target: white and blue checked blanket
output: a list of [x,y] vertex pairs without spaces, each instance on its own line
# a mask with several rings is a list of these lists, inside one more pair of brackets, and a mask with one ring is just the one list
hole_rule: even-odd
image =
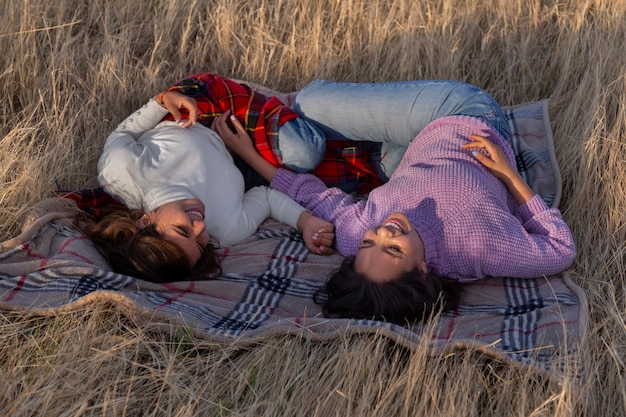
[[[237,245],[219,250],[224,272],[218,280],[156,284],[113,273],[92,243],[72,227],[72,219],[78,211],[68,199],[54,198],[38,203],[27,217],[21,234],[0,244],[0,308],[50,315],[100,300],[107,300],[145,323],[147,328],[162,331],[176,331],[182,326],[197,337],[241,345],[256,344],[266,338],[282,334],[295,334],[314,339],[327,339],[353,333],[377,333],[410,348],[427,339],[434,349],[469,345],[505,359],[534,365],[543,369],[561,366],[564,357],[575,357],[584,343],[587,315],[586,297],[567,272],[557,276],[532,279],[492,278],[468,284],[460,308],[441,316],[434,327],[418,325],[406,327],[380,322],[363,320],[327,319],[321,316],[321,308],[313,302],[313,295],[322,287],[327,275],[339,265],[342,258],[337,254],[326,257],[308,253],[297,231],[272,220],[266,221],[255,235]],[[513,145],[520,165],[525,168],[525,177],[550,205],[556,206],[560,197],[560,183],[547,116],[547,102],[536,102],[506,110],[513,130]]]

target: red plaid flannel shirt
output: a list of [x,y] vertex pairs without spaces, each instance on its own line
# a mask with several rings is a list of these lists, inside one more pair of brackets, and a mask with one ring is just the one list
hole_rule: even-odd
[[[199,122],[209,128],[215,118],[228,109],[236,116],[254,141],[256,148],[264,158],[277,167],[282,167],[282,158],[278,143],[278,126],[299,116],[276,97],[267,97],[248,86],[211,73],[199,73],[188,76],[168,89],[193,97],[196,101],[199,111]],[[339,187],[349,192],[354,191],[363,195],[382,183],[376,174],[366,150],[357,142],[342,140],[327,139],[326,152],[320,164],[312,173],[320,178],[330,187]],[[172,120],[172,116],[168,115],[165,119]],[[187,116],[183,111],[183,117]]]

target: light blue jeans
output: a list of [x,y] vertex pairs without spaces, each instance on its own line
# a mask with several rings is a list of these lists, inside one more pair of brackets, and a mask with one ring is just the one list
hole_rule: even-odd
[[303,118],[318,126],[327,137],[359,141],[382,142],[380,153],[384,156],[379,162],[378,173],[383,180],[387,180],[399,163],[407,147],[420,131],[435,119],[452,115],[466,115],[480,117],[488,121],[508,140],[510,133],[501,108],[495,100],[485,91],[473,85],[458,81],[434,80],[373,83],[345,83],[317,80],[304,87],[297,95],[295,101],[295,109]]
[[301,173],[310,171],[316,168],[321,161],[325,151],[326,140],[324,132],[312,122],[304,118],[297,118],[286,122],[278,128],[278,148],[281,152],[282,162],[284,166],[296,172]]

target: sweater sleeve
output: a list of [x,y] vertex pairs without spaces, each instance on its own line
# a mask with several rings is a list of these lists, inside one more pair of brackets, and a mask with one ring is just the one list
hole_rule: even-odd
[[350,195],[337,188],[329,188],[318,178],[309,174],[299,174],[280,168],[271,183],[271,187],[286,194],[306,208],[312,211],[313,214],[326,220],[334,223],[345,209],[354,205],[354,200]]
[[533,241],[532,247],[537,249],[536,255],[538,259],[544,259],[546,264],[546,275],[556,274],[572,266],[577,253],[571,230],[562,218],[560,211],[555,208],[549,208],[539,195],[535,195],[532,199],[519,207],[518,211],[523,221],[522,225]]
[[155,127],[169,111],[160,106],[154,99],[150,99],[144,106],[133,113],[120,123],[117,127],[108,137],[105,143],[104,150],[105,153],[111,149],[136,142],[143,133]]
[[136,184],[128,170],[129,163],[138,159],[144,150],[143,146],[137,142],[141,135],[155,127],[168,112],[152,99],[120,123],[114,131],[110,133],[106,140],[103,151],[98,162],[98,180],[107,192],[132,209],[142,208],[142,198],[143,192],[140,186]]
[[336,248],[343,256],[355,256],[364,233],[370,226],[368,222],[363,222],[364,214],[366,207],[363,201],[356,203],[350,195],[337,188],[329,188],[318,178],[309,174],[297,174],[284,169],[279,169],[271,184],[272,187],[283,192],[308,209],[315,215],[335,224]]
[[269,187],[264,187],[267,192],[267,197],[270,204],[270,217],[288,225],[297,230],[297,223],[300,216],[306,209],[299,204],[294,200],[285,194]]
[[462,280],[469,280],[486,276],[504,276],[522,278],[532,278],[557,274],[571,267],[576,255],[576,248],[569,228],[563,220],[558,209],[549,209],[537,194],[530,200],[518,208],[522,223],[513,215],[502,211],[490,210],[489,206],[482,206],[480,216],[474,216],[470,226],[457,224],[453,226],[460,232],[465,229],[464,236],[457,236],[460,247],[453,248],[452,252],[465,253],[465,259],[460,260],[467,265],[461,269],[467,272],[466,276],[450,276]]
[[270,207],[266,191],[261,187],[254,187],[243,194],[242,204],[238,210],[233,211],[228,221],[228,226],[224,232],[224,236],[220,239],[220,243],[226,246],[229,246],[239,242],[251,236],[263,221],[270,216]]
[[297,222],[300,215],[305,209],[293,200],[284,194],[278,191],[265,186],[257,186],[249,190],[244,194],[240,210],[234,212],[229,220],[230,226],[225,233],[225,237],[221,239],[221,243],[227,246],[237,243],[251,236],[258,228],[264,220],[270,217],[275,219],[292,227],[297,229]]

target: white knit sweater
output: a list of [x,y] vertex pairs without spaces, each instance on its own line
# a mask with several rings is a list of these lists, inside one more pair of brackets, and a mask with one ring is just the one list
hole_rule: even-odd
[[183,129],[174,122],[160,121],[168,112],[151,99],[148,103],[125,119],[108,137],[98,164],[98,179],[105,191],[132,209],[152,210],[166,203],[184,199],[197,198],[205,204],[205,224],[210,235],[226,246],[236,243],[252,235],[266,218],[271,217],[295,228],[299,217],[304,208],[282,193],[267,187],[256,187],[244,193],[244,181],[240,171],[235,166],[231,155],[217,133],[198,123]]

